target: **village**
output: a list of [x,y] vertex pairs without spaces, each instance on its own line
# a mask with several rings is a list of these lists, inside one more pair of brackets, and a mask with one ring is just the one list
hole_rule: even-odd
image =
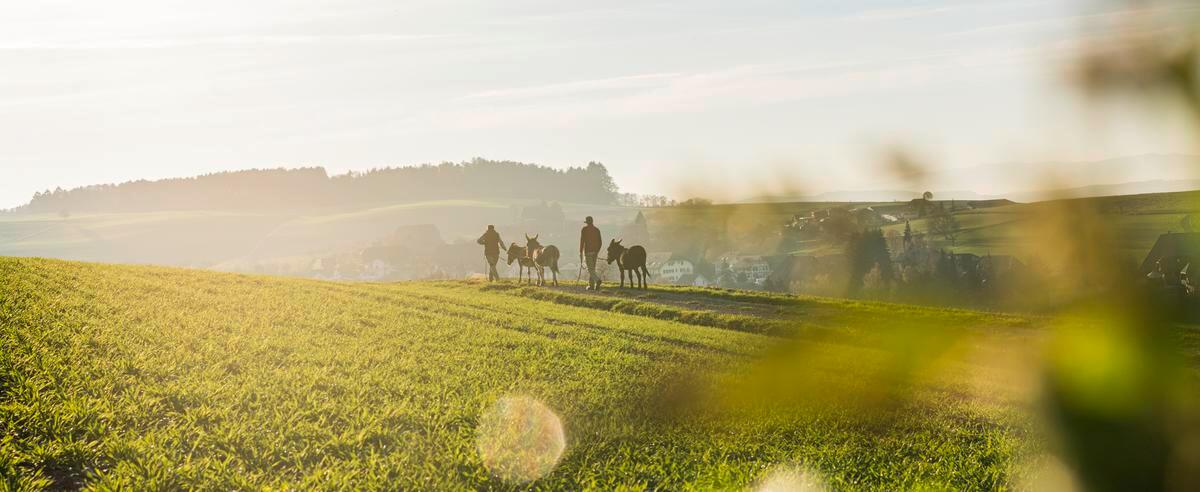
[[[728,244],[732,240],[708,241],[693,236],[669,238],[655,237],[653,231],[670,229],[672,225],[652,225],[642,209],[630,220],[598,223],[606,240],[621,238],[625,244],[647,245],[647,264],[652,284],[751,290],[840,297],[844,296],[949,305],[1010,305],[1031,300],[1032,290],[1024,288],[1045,280],[1046,273],[1036,258],[1030,260],[1011,255],[955,251],[953,241],[959,230],[953,213],[1003,204],[995,201],[934,201],[929,196],[906,202],[870,206],[834,205],[791,216],[771,230],[757,229],[747,234],[772,237],[746,249],[707,247],[712,244]],[[462,237],[447,241],[435,224],[402,225],[359,249],[321,256],[311,260],[303,276],[333,280],[386,281],[430,279],[486,279],[487,266],[473,237]],[[524,234],[540,233],[545,244],[556,244],[562,251],[561,280],[578,280],[587,276],[576,254],[579,226],[555,201],[524,206],[516,223],[496,226],[507,242],[524,241]],[[1140,279],[1153,285],[1163,282],[1172,286],[1187,281],[1188,258],[1200,253],[1200,233],[1165,232],[1137,268]],[[617,266],[600,261],[599,272],[607,284],[618,282]],[[504,279],[516,279],[516,266],[500,264]],[[926,230],[914,231],[909,222],[924,219],[930,224]]]

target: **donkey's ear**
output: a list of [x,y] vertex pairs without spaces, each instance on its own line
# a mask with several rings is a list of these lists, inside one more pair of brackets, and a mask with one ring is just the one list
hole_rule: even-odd
[[623,238],[616,240],[616,244],[621,244],[621,243],[623,240]]
[[536,241],[539,238],[540,234],[539,232],[539,234],[535,234],[532,239]]
[[529,233],[525,233],[525,237],[527,240],[527,242],[530,238],[528,234]]

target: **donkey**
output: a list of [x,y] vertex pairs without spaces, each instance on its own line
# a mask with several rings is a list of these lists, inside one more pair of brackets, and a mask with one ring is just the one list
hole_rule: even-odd
[[545,285],[544,272],[547,267],[552,271],[553,284],[558,287],[557,274],[559,273],[558,264],[560,253],[557,247],[553,245],[543,247],[538,241],[539,234],[531,238],[526,234],[527,243],[526,250],[528,255],[536,265],[539,279],[538,285]]
[[[625,272],[630,271],[629,278],[633,288],[647,288],[646,283],[649,279],[650,274],[646,266],[647,256],[646,250],[641,246],[637,245],[627,248],[621,245],[621,239],[611,240],[607,250],[607,260],[609,264],[616,260],[621,277],[620,287],[624,287]],[[635,273],[639,284],[634,285],[634,277]]]
[[511,266],[516,260],[519,268],[518,275],[518,283],[520,283],[522,276],[528,267],[529,274],[527,278],[531,284],[532,280],[533,271],[539,268],[535,261],[527,255],[527,248],[518,246],[514,241],[507,250],[507,264]]

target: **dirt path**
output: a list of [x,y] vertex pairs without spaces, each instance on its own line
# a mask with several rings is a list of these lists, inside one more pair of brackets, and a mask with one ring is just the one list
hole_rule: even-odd
[[779,305],[727,299],[708,295],[701,300],[695,293],[673,292],[651,288],[646,290],[623,289],[615,286],[602,288],[599,292],[588,291],[582,285],[563,285],[554,289],[577,295],[605,298],[617,298],[662,304],[695,311],[710,311],[719,313],[776,319],[784,317],[788,310]]

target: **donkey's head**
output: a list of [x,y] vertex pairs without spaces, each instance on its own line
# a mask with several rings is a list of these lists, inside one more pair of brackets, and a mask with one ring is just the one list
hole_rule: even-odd
[[527,240],[526,249],[526,254],[532,254],[543,247],[538,241],[539,234],[531,237],[527,233],[525,236]]
[[514,241],[509,247],[507,251],[507,264],[510,265],[515,261],[526,256],[526,249],[517,245]]
[[620,244],[623,239],[610,240],[610,244],[607,248],[607,262],[610,264],[621,256],[624,252],[626,248]]

